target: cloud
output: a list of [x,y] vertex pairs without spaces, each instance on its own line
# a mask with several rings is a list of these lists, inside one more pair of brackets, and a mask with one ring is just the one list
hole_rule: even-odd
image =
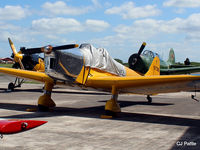
[[[189,18],[184,19],[180,18],[176,18],[171,20],[165,21],[167,20],[158,20],[150,19],[136,20],[131,26],[121,25],[117,26],[114,30],[116,33],[125,39],[129,39],[127,38],[133,39],[133,37],[141,38],[145,38],[147,39],[161,33],[176,34],[182,33],[186,35],[184,36],[191,36],[196,34],[200,34],[200,13],[198,14],[193,14],[188,17]],[[199,36],[194,36],[197,37]]]
[[44,18],[32,21],[32,25],[31,30],[32,28],[32,33],[38,34],[42,34],[46,36],[47,38],[51,38],[52,39],[58,37],[55,35],[64,35],[73,32],[85,32],[83,31],[90,32],[88,31],[94,32],[98,32],[102,31],[106,29],[110,26],[109,23],[106,22],[102,20],[93,20],[89,19],[82,23],[76,20],[77,19],[70,18],[56,17],[54,18]]
[[17,26],[7,23],[3,22],[0,22],[0,31],[6,30],[4,31],[9,30],[7,31],[12,30],[20,30],[21,28]]
[[97,7],[102,7],[99,1],[97,0],[91,0],[94,6],[94,7],[99,8]]
[[183,20],[185,19],[181,19],[180,23],[179,21],[180,25],[179,30],[188,32],[193,33],[200,33],[200,13],[198,13],[190,15],[187,19]]
[[200,7],[200,1],[198,0],[168,0],[164,2],[163,5],[164,6],[169,7],[171,6],[176,7],[183,7],[187,8],[188,7],[189,8]]
[[102,20],[93,20],[89,19],[85,21],[87,22],[85,23],[87,28],[89,29],[87,30],[96,31],[94,32],[99,32],[104,30],[110,26],[108,23]]
[[22,8],[21,6],[15,6],[7,5],[3,8],[0,8],[0,20],[19,20],[25,18],[27,16],[28,12],[26,8]]
[[32,29],[41,33],[48,33],[61,34],[65,34],[71,32],[73,32],[82,31],[83,29],[80,22],[74,19],[70,18],[64,18],[59,17],[55,18],[44,18],[32,21]]
[[[7,44],[8,38],[9,37],[14,38],[16,40],[21,41],[19,40],[27,41],[28,38],[27,38],[29,35],[30,32],[25,32],[25,29],[20,27],[21,26],[17,26],[4,22],[0,22],[0,31],[1,35],[0,38],[0,42],[6,42]],[[25,36],[25,34],[28,35],[28,36]]]
[[[120,25],[116,26],[113,30],[115,33],[111,35],[100,38],[94,38],[90,41],[101,47],[105,47],[111,50],[113,56],[117,57],[115,49],[119,50],[120,49],[126,52],[127,56],[122,53],[123,58],[122,59],[126,61],[132,53],[137,51],[140,45],[144,41],[150,41],[150,44],[148,44],[148,48],[153,49],[157,51],[161,49],[167,51],[166,56],[168,56],[168,49],[172,47],[180,50],[180,53],[184,51],[184,54],[189,53],[187,52],[192,48],[195,41],[196,49],[197,51],[198,47],[196,41],[200,42],[200,13],[198,14],[193,14],[184,19],[182,18],[175,18],[171,20],[163,20],[147,19],[137,20],[132,23],[132,25]],[[192,57],[190,54],[190,58],[196,59],[196,57]],[[178,58],[180,61],[182,55]],[[191,45],[188,43],[193,43]]]
[[[42,5],[42,7],[44,11],[46,14],[55,16],[56,15],[79,15],[87,13],[91,8],[92,7],[75,7],[67,5],[65,2],[61,1],[56,1],[55,3],[47,2]],[[99,1],[93,0],[93,2],[95,5],[99,5],[98,2]]]
[[114,7],[110,8],[105,11],[106,14],[116,14],[122,16],[123,19],[132,19],[143,18],[152,16],[156,16],[160,14],[161,12],[160,10],[156,8],[156,5],[148,5],[141,7],[136,7],[134,3],[132,2],[127,2],[118,7]]

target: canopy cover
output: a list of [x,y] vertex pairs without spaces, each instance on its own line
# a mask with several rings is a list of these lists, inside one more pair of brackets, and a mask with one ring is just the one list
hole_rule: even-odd
[[113,59],[109,54],[106,49],[102,48],[96,48],[93,46],[89,44],[82,44],[80,47],[80,51],[81,51],[84,57],[85,62],[85,66],[88,66],[92,68],[96,68],[101,70],[104,71],[120,76],[124,76],[126,75],[126,71],[124,66]]

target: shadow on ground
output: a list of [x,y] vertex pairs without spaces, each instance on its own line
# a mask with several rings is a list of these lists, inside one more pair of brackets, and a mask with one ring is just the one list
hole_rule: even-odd
[[[121,112],[116,118],[113,118],[113,120],[127,121],[138,122],[146,123],[161,124],[171,125],[188,126],[200,127],[200,120],[198,119],[185,118],[181,117],[176,117],[168,115],[163,116],[158,114],[156,115],[141,113],[140,113]],[[78,117],[95,118],[99,118],[100,120],[100,115],[105,113],[104,112],[104,105],[100,106],[81,108],[59,107],[54,108],[54,110],[49,112],[42,112],[36,111],[38,112],[27,113],[16,115],[14,115],[4,116],[0,118],[22,118],[20,119],[27,118],[25,119],[30,118],[46,117],[63,116],[73,116]],[[27,108],[38,108],[34,105],[13,104],[7,103],[0,103],[0,109],[4,109],[22,111],[26,111]],[[121,101],[121,105],[126,106],[130,106],[130,103],[130,102],[127,103],[126,101],[124,102]],[[169,104],[162,104],[161,102],[160,106],[165,106]],[[132,105],[136,105],[137,103],[136,102],[132,103],[131,104]]]

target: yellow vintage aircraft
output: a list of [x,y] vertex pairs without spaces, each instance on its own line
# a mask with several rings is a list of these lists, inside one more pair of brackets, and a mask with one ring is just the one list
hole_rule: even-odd
[[[89,88],[94,88],[100,90],[107,91],[112,93],[111,99],[106,102],[105,108],[107,116],[111,116],[116,113],[121,111],[120,107],[117,102],[119,92],[120,93],[130,93],[146,95],[152,95],[160,93],[178,92],[180,91],[197,90],[199,89],[200,81],[200,75],[164,75],[160,76],[160,59],[156,56],[153,61],[148,71],[145,75],[141,75],[138,73],[120,64],[110,57],[106,49],[102,48],[96,48],[89,44],[83,44],[79,46],[76,44],[72,44],[70,45],[66,45],[54,47],[48,46],[35,50],[36,53],[44,52],[45,72],[30,71],[26,70],[9,68],[0,68],[0,72],[7,74],[13,75],[22,78],[26,78],[36,80],[45,83],[44,91],[43,95],[39,97],[38,102],[38,108],[41,110],[47,110],[51,107],[57,106],[51,98],[51,94],[53,86],[57,84],[72,86],[76,85],[80,87]],[[17,56],[18,55],[14,56],[19,59],[21,58],[21,55]]]

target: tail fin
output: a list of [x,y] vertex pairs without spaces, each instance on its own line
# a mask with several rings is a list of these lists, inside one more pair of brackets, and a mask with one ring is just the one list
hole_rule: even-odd
[[148,71],[145,75],[145,76],[149,76],[160,75],[160,61],[158,56],[156,56],[152,62],[151,66],[150,66]]
[[173,49],[171,48],[169,53],[169,57],[167,62],[172,63],[170,64],[175,64],[175,54]]

